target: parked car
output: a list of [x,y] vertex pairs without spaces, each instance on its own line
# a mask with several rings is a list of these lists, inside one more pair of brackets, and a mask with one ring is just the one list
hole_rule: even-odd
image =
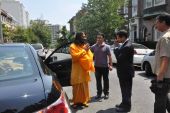
[[[141,63],[144,56],[149,53],[155,50],[151,49],[149,49],[149,48],[141,44],[136,43],[132,43],[132,44],[134,47],[134,58],[133,62],[135,66],[141,66]],[[115,57],[113,49],[114,49],[114,45],[112,45],[111,48],[112,53],[112,57],[113,63],[117,63],[116,57]]]
[[153,75],[154,64],[155,52],[156,51],[152,51],[152,52],[144,56],[144,57],[141,64],[141,70],[144,70],[147,76]]
[[[64,61],[58,60],[60,59],[58,55],[55,56],[56,59],[49,59],[53,57],[48,58],[50,62],[46,61],[49,67],[45,65],[43,61],[37,54],[37,53],[33,47],[29,44],[0,44],[0,100],[0,112],[3,113],[62,113],[71,113],[70,107],[66,93],[65,93],[60,84],[60,80],[62,81],[63,78],[62,73],[64,76],[67,72],[68,77],[70,73],[65,70],[63,71],[62,67],[63,63],[65,65]],[[50,67],[54,71],[55,68],[56,69],[54,74],[49,68]],[[68,71],[72,69],[68,66]]]
[[38,55],[42,57],[44,60],[46,57],[46,51],[41,43],[34,43],[36,44],[31,44],[36,51],[37,51]]

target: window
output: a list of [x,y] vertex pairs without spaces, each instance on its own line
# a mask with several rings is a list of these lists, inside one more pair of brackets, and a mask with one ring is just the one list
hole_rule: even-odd
[[154,6],[156,6],[165,4],[165,0],[154,0]]
[[27,76],[31,76],[33,73],[33,67],[28,53],[25,48],[21,47],[1,47],[0,50],[0,80],[5,79],[9,79],[21,77]]
[[31,44],[35,50],[44,49],[43,45],[41,44]]
[[43,74],[50,75],[55,75],[44,63],[42,59],[39,57],[40,67],[41,65],[42,71],[45,73]]
[[153,6],[152,0],[145,0],[144,5],[145,10],[147,8],[149,8]]
[[62,53],[69,54],[69,48],[70,47],[66,46],[64,47],[63,47],[57,50],[56,52],[58,53]]
[[71,59],[71,55],[69,53],[69,45],[65,46],[64,46],[60,48],[56,51],[55,52],[51,57],[53,62],[55,61],[59,61],[67,59]]
[[138,7],[138,0],[133,0],[132,3],[132,16],[136,16],[137,15]]

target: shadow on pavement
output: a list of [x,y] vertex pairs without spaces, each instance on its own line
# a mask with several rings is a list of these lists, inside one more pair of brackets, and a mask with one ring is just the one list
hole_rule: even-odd
[[[134,66],[135,71],[141,71],[141,67],[139,66]],[[116,64],[113,64],[113,68],[116,68]]]
[[80,110],[84,109],[84,107],[80,107],[75,109],[72,107],[71,108],[72,113],[75,113]]
[[[119,113],[115,111],[117,110],[114,108],[110,108],[105,110],[100,110],[97,112],[95,113]],[[126,112],[120,112],[123,113],[128,113]]]
[[104,98],[104,96],[103,96],[99,99],[95,99],[95,96],[93,96],[92,98],[91,96],[91,101],[89,101],[89,103],[100,102],[102,102]]
[[147,79],[153,79],[155,76],[154,75],[146,76],[145,72],[142,72],[138,73],[138,75],[143,77]]

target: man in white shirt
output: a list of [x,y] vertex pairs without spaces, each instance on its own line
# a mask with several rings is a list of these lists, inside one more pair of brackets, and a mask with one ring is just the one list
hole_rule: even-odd
[[170,97],[169,99],[170,93],[169,94],[170,86],[170,14],[164,13],[165,14],[160,14],[160,15],[156,17],[156,21],[155,26],[157,30],[164,33],[160,38],[158,42],[157,42],[155,58],[155,67],[154,72],[156,76],[156,91],[154,92],[155,94],[154,112],[155,113],[166,113],[166,109],[167,109],[169,113],[170,113]]

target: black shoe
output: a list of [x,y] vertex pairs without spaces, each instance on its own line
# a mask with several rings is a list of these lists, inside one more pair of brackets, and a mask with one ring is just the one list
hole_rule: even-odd
[[120,107],[116,107],[116,111],[119,112],[130,112],[131,110],[131,108],[126,108]]
[[78,104],[74,104],[70,106],[74,109],[82,109],[84,108],[80,105]]
[[101,95],[98,95],[94,98],[96,99],[100,99],[101,97]]
[[90,105],[86,103],[87,104],[79,103],[80,106],[88,107]]
[[104,98],[104,99],[108,99],[109,97],[109,95],[105,95]]
[[115,107],[123,107],[123,103],[119,103],[121,104],[116,104]]

